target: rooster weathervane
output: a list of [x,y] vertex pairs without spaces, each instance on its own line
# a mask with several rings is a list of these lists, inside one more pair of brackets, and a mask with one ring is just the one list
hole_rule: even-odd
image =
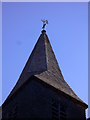
[[44,29],[46,25],[47,23],[48,25],[48,20],[42,19],[44,20],[40,20],[43,22],[43,26],[42,28],[44,31]]

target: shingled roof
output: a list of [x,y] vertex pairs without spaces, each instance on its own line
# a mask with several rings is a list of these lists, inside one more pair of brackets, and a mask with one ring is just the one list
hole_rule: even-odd
[[69,86],[64,79],[60,69],[57,61],[51,46],[47,35],[45,30],[43,30],[42,33],[39,38],[29,58],[26,64],[18,81],[8,97],[9,98],[29,79],[32,75],[38,78],[42,81],[52,86],[56,89],[57,89],[62,92],[80,102],[85,106],[85,104],[87,108],[87,106],[74,92]]

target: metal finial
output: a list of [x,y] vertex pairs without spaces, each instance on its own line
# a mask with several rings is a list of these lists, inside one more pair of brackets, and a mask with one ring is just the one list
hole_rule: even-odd
[[48,25],[48,20],[44,20],[46,19],[40,21],[44,22],[43,23],[43,25],[42,29],[44,30],[44,29],[46,25],[47,23]]

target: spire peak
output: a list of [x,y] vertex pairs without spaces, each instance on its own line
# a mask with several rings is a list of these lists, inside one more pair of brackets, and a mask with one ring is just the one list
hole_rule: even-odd
[[41,31],[43,35],[44,34],[46,33],[46,30],[43,30]]

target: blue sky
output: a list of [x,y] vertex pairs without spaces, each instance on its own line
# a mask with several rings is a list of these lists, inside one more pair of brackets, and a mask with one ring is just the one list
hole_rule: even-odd
[[88,3],[27,3],[23,2],[25,3],[3,3],[2,10],[2,54],[3,52],[2,58],[3,62],[2,75],[2,103],[6,99],[12,89],[17,81],[21,73],[30,54],[37,40],[41,33],[42,27],[41,19],[46,18],[44,19],[48,19],[49,23],[46,27],[47,34],[49,38],[50,42],[52,46],[57,59],[61,70],[66,81],[74,91],[82,100],[88,104]]

